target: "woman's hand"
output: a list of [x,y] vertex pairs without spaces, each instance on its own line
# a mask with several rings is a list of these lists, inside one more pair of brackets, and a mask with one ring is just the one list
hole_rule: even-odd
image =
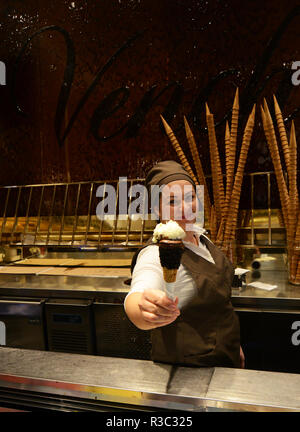
[[176,320],[176,318],[181,314],[177,306],[178,304],[178,297],[176,297],[175,301],[169,299],[163,291],[155,289],[148,289],[143,292],[139,300],[138,305],[140,310],[141,316],[145,322],[153,328],[164,326],[169,324]]

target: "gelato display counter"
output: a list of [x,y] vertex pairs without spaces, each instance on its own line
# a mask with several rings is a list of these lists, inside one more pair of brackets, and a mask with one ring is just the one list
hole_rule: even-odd
[[0,348],[0,406],[30,411],[63,411],[67,412],[94,411],[179,411],[183,412],[238,411],[248,412],[285,411],[291,412],[300,410],[300,375],[293,374],[224,368],[199,368],[179,367],[150,361],[86,355],[6,348]]
[[[64,204],[61,215],[55,214],[56,187],[49,184],[51,206],[47,217],[30,211],[30,199],[34,186],[27,188],[29,192],[25,215],[14,210],[15,217],[3,216],[0,235],[2,261],[0,268],[0,406],[24,410],[106,411],[111,409],[204,411],[217,410],[236,411],[299,410],[300,406],[300,287],[289,284],[285,265],[283,261],[284,239],[282,232],[268,230],[262,233],[254,228],[256,219],[252,218],[252,228],[243,228],[245,267],[246,271],[232,288],[232,302],[240,321],[241,343],[245,356],[245,369],[203,368],[186,368],[151,363],[151,332],[139,330],[127,319],[123,304],[130,287],[130,262],[135,251],[147,241],[153,232],[155,221],[124,219],[98,221],[92,214],[94,185],[79,184],[74,199],[77,204],[72,214]],[[267,240],[281,250],[270,262],[252,258],[260,243],[260,252],[274,255],[275,249],[269,248]],[[79,197],[83,187],[90,187],[88,209],[80,209]],[[41,186],[40,210],[47,190]],[[72,187],[67,185],[65,197]]]
[[[7,274],[7,265],[0,272],[0,320],[3,330],[0,344],[8,347],[71,353],[85,354],[143,360],[149,360],[151,353],[150,333],[136,328],[128,319],[124,311],[123,301],[130,288],[130,272],[128,267],[115,269],[116,274],[103,276],[93,274],[94,269],[89,268],[90,276],[72,276],[45,274],[45,269],[30,267],[14,266],[15,274]],[[262,270],[259,280],[254,271],[249,271],[246,276],[246,280],[241,287],[232,289],[232,302],[240,320],[241,336],[241,344],[245,353],[247,369],[282,372],[299,373],[300,355],[300,288],[287,284],[285,270]],[[252,282],[258,280],[277,287],[268,291],[253,287]],[[104,269],[111,274],[114,270]],[[52,268],[52,272],[61,270]]]

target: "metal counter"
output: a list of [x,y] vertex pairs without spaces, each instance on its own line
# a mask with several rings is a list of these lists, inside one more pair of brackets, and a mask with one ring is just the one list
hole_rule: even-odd
[[[300,310],[300,286],[289,284],[286,270],[281,270],[271,269],[273,270],[251,271],[246,275],[246,284],[240,289],[233,289],[232,294],[232,301],[234,306],[253,307],[262,307],[280,310],[289,309]],[[247,284],[258,281],[272,285],[277,285],[277,288],[270,291],[267,291],[249,286]]]
[[195,411],[300,411],[300,375],[224,368],[195,368],[179,367],[147,361],[83,355],[6,348],[0,348],[0,403],[12,407],[16,406],[31,409],[78,411],[143,410],[147,411],[168,410]]
[[[79,298],[97,298],[99,294],[106,292],[117,293],[122,300],[131,288],[127,283],[130,277],[130,272],[128,268],[118,269],[118,274],[107,276],[84,276],[48,275],[42,273],[36,274],[33,269],[32,273],[24,274],[0,274],[0,294],[7,296],[48,297]],[[232,288],[232,301],[234,306],[239,307],[262,307],[274,309],[289,309],[300,310],[300,286],[296,286],[288,283],[286,270],[275,270],[251,271],[246,276],[246,284],[240,289]],[[277,288],[271,291],[266,291],[248,286],[249,282],[259,281],[270,284],[276,284]]]
[[0,273],[0,291],[2,295],[13,296],[18,295],[32,297],[53,297],[76,298],[94,298],[96,293],[106,292],[123,293],[122,299],[128,291],[130,287],[124,283],[128,280],[128,276],[89,277],[45,275],[25,274],[5,275]]
[[[6,342],[0,344],[13,348],[21,348],[64,352],[146,360],[151,358],[151,341],[148,333],[138,329],[128,320],[123,307],[123,301],[130,288],[128,284],[129,268],[115,270],[118,275],[102,276],[76,276],[35,274],[32,267],[32,274],[4,274],[0,274],[0,320],[6,327]],[[240,289],[232,289],[232,303],[239,317],[241,330],[241,342],[246,358],[247,369],[281,372],[300,373],[300,335],[298,335],[300,324],[300,287],[289,284],[285,270],[273,270],[257,272],[251,271],[247,274],[247,283],[256,280],[278,285],[273,291],[265,291],[245,285]]]

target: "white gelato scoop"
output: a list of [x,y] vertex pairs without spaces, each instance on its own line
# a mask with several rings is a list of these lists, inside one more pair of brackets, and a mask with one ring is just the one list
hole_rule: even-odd
[[182,229],[176,221],[171,220],[166,223],[161,223],[157,224],[154,230],[152,239],[153,243],[156,243],[162,239],[177,240],[182,240],[186,235],[185,231]]

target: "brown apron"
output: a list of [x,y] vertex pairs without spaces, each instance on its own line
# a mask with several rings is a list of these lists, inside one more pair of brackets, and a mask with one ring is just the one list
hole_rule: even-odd
[[[171,324],[151,330],[152,356],[153,361],[189,366],[208,367],[218,366],[227,367],[239,367],[240,339],[239,321],[231,303],[231,286],[234,275],[233,266],[221,250],[203,236],[200,236],[201,241],[205,243],[215,262],[214,264],[195,254],[189,249],[185,248],[181,262],[193,277],[197,287],[197,295],[181,308],[181,315]],[[139,250],[132,261],[132,270],[133,270]]]

